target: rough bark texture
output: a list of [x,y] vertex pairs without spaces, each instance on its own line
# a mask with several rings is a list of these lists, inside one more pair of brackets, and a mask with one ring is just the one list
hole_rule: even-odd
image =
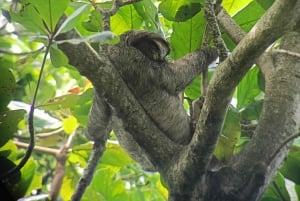
[[[123,125],[136,143],[145,150],[149,157],[150,161],[156,165],[164,180],[168,186],[170,194],[169,201],[185,201],[194,200],[215,201],[220,200],[240,201],[259,200],[266,187],[273,178],[286,154],[290,144],[278,151],[285,139],[298,130],[300,121],[300,58],[291,54],[273,51],[266,56],[264,65],[266,84],[265,99],[263,111],[253,139],[246,146],[243,151],[231,160],[226,166],[214,171],[210,171],[209,166],[218,137],[221,132],[228,104],[235,87],[251,67],[255,60],[276,40],[282,37],[281,49],[299,53],[300,47],[300,35],[299,31],[300,19],[300,0],[285,1],[277,0],[256,25],[242,40],[240,35],[236,36],[240,42],[229,57],[219,65],[210,83],[205,100],[195,132],[189,144],[184,146],[180,146],[172,141],[158,128],[144,111],[125,84],[110,61],[103,55],[98,55],[85,43],[77,45],[71,44],[63,44],[59,46],[69,58],[71,64],[78,68],[80,72],[91,80],[99,95],[112,105],[121,120]],[[74,38],[74,32],[61,36],[65,38]],[[94,125],[94,132],[102,128]]]

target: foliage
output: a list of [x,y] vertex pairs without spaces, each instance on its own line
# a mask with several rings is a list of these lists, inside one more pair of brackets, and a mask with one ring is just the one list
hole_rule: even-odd
[[[115,38],[113,34],[99,33],[103,29],[101,13],[95,11],[88,1],[77,1],[61,0],[58,4],[51,0],[24,0],[19,4],[4,0],[0,0],[3,11],[0,24],[0,124],[0,153],[1,173],[5,172],[19,162],[25,151],[17,141],[28,143],[28,136],[26,116],[37,82],[43,57],[45,53],[44,47],[49,44],[49,35],[57,35],[76,27],[83,37],[82,39],[91,43],[108,42]],[[66,170],[60,194],[62,200],[69,200],[73,192],[87,160],[92,147],[83,135],[93,94],[90,83],[76,71],[74,67],[68,65],[67,57],[58,49],[55,40],[50,48],[50,55],[47,59],[37,99],[37,109],[35,113],[35,124],[37,144],[42,148],[35,151],[31,159],[16,177],[0,185],[1,193],[9,194],[12,200],[42,192],[49,192],[49,185],[52,181],[56,160],[45,148],[51,148],[58,150],[65,144],[69,135],[76,132],[68,157]],[[145,29],[165,34],[172,48],[171,59],[176,59],[200,47],[206,23],[203,14],[203,0],[159,1],[145,0],[122,7],[111,19],[111,31],[117,35],[131,29]],[[115,141],[109,141],[107,145],[107,149],[99,164],[91,184],[84,195],[83,200],[167,200],[167,191],[160,182],[160,177],[158,173],[145,172],[135,163],[128,156]],[[257,123],[261,111],[264,95],[264,81],[257,66],[253,66],[237,88],[230,108],[227,114],[223,132],[215,152],[216,157],[227,162],[251,137],[252,131],[244,128]],[[300,144],[298,139],[294,144],[286,161],[274,182],[279,188],[271,186],[262,200],[280,200],[281,194],[288,200],[289,196],[285,186],[285,177],[295,183],[298,197],[300,193],[299,157]],[[247,32],[265,12],[273,1],[248,0],[238,1],[224,0],[223,5],[241,27]],[[194,99],[200,96],[200,78],[197,78],[185,91],[186,99]],[[229,49],[233,49],[236,45],[223,33],[223,38]],[[65,22],[59,27],[59,19],[64,13],[68,16]],[[97,4],[103,8],[111,7],[111,1]],[[115,140],[113,132],[110,139]],[[76,43],[81,41],[68,41]]]

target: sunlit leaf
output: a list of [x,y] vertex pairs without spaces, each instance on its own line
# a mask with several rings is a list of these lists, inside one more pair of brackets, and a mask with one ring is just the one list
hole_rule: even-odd
[[113,200],[119,195],[125,192],[125,186],[124,181],[120,180],[115,180],[114,178],[118,171],[118,168],[115,168],[111,166],[106,166],[101,168],[100,168],[95,172],[92,183],[91,182],[91,187],[98,192],[99,196],[103,197],[105,201],[106,200]]
[[11,12],[10,14],[12,21],[20,23],[23,26],[29,31],[33,32],[38,34],[39,33],[47,34],[47,31],[43,23],[43,19],[42,18],[38,12],[32,4],[26,4],[26,6],[24,6],[23,12],[20,14],[15,13]]
[[56,34],[63,33],[70,30],[75,26],[77,22],[81,17],[82,13],[88,8],[88,4],[85,4],[83,5],[76,10],[69,16],[67,18],[62,24],[59,28]]
[[143,21],[143,20],[141,17],[133,7],[132,5],[129,5],[121,7],[115,15],[111,17],[111,31],[116,34],[120,34],[124,32],[132,29],[136,29],[136,30],[141,28]]
[[63,127],[66,134],[70,134],[75,131],[78,126],[78,123],[76,118],[72,116],[69,117],[63,120]]
[[[241,10],[233,17],[236,22],[241,26],[244,31],[249,31],[265,12],[267,10],[264,8],[258,3],[255,1],[253,1]],[[233,1],[236,2],[240,2],[238,1]],[[270,0],[266,0],[268,1]]]
[[75,105],[77,102],[79,98],[79,96],[75,94],[69,94],[65,95],[53,98],[49,100],[48,101],[48,102],[44,104],[39,106],[39,108],[46,110],[58,110],[64,108],[69,108]]
[[107,143],[106,148],[106,150],[102,158],[101,159],[101,163],[117,167],[122,167],[131,163],[133,163],[133,161],[125,151],[119,145],[111,143]]
[[237,1],[227,0],[223,0],[222,2],[222,6],[225,8],[228,13],[232,15],[234,14],[245,7],[245,6],[254,0],[241,0]]

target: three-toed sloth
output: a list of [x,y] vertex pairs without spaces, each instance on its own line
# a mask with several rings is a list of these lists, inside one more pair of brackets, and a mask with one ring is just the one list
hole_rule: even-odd
[[[179,59],[174,62],[168,62],[165,58],[168,54],[170,50],[168,43],[158,34],[146,31],[130,31],[120,35],[120,43],[108,46],[108,57],[137,100],[150,118],[167,137],[176,143],[184,145],[188,144],[192,136],[192,131],[189,117],[178,95],[197,76],[203,71],[207,69],[209,64],[213,62],[218,56],[217,49],[210,47],[202,48]],[[98,128],[103,132],[108,132],[113,129],[118,138],[120,143],[134,159],[147,169],[153,169],[151,162],[142,154],[143,150],[122,127],[108,105],[98,93],[96,92],[89,119],[93,121],[88,124],[99,124]],[[88,125],[87,135],[95,141],[95,133],[100,131],[91,130]]]

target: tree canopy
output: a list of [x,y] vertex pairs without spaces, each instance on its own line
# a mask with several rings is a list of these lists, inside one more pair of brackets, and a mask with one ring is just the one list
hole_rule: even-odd
[[[35,199],[70,200],[87,165],[95,143],[88,141],[84,134],[88,123],[88,117],[94,94],[93,86],[102,86],[106,98],[114,104],[125,102],[131,97],[126,95],[127,91],[117,87],[119,83],[114,70],[101,54],[107,44],[111,45],[119,43],[119,35],[130,30],[146,30],[158,33],[168,41],[171,51],[168,60],[173,61],[206,45],[217,47],[220,53],[219,63],[208,70],[208,88],[202,91],[204,81],[200,75],[183,91],[183,104],[188,113],[194,100],[206,95],[194,136],[189,145],[184,148],[164,145],[164,141],[153,142],[145,136],[139,137],[138,142],[149,141],[148,146],[164,147],[165,151],[158,156],[158,160],[176,153],[180,162],[173,168],[151,172],[144,171],[120,146],[114,132],[109,133],[109,139],[105,142],[105,150],[96,168],[91,182],[80,200],[162,200],[184,200],[179,194],[192,182],[195,193],[200,187],[194,177],[203,177],[209,190],[203,190],[204,197],[213,200],[220,194],[225,201],[231,194],[237,200],[300,200],[300,140],[299,136],[300,114],[300,2],[296,0],[288,2],[269,0],[214,1],[214,13],[211,17],[207,10],[212,1],[196,0],[161,0],[117,0],[109,1],[85,0],[81,1],[59,0],[24,0],[18,1],[0,0],[2,11],[0,22],[0,173],[0,193],[10,201],[30,196]],[[24,161],[24,156],[29,158],[21,169],[14,171],[12,175],[8,172]],[[142,112],[140,116],[133,116],[131,122],[144,117]],[[70,38],[75,31],[80,37]],[[213,156],[218,163],[208,161]],[[102,72],[96,69],[103,64]],[[209,17],[217,23],[213,25]],[[89,62],[96,65],[85,66]],[[28,155],[28,149],[33,151]]]

